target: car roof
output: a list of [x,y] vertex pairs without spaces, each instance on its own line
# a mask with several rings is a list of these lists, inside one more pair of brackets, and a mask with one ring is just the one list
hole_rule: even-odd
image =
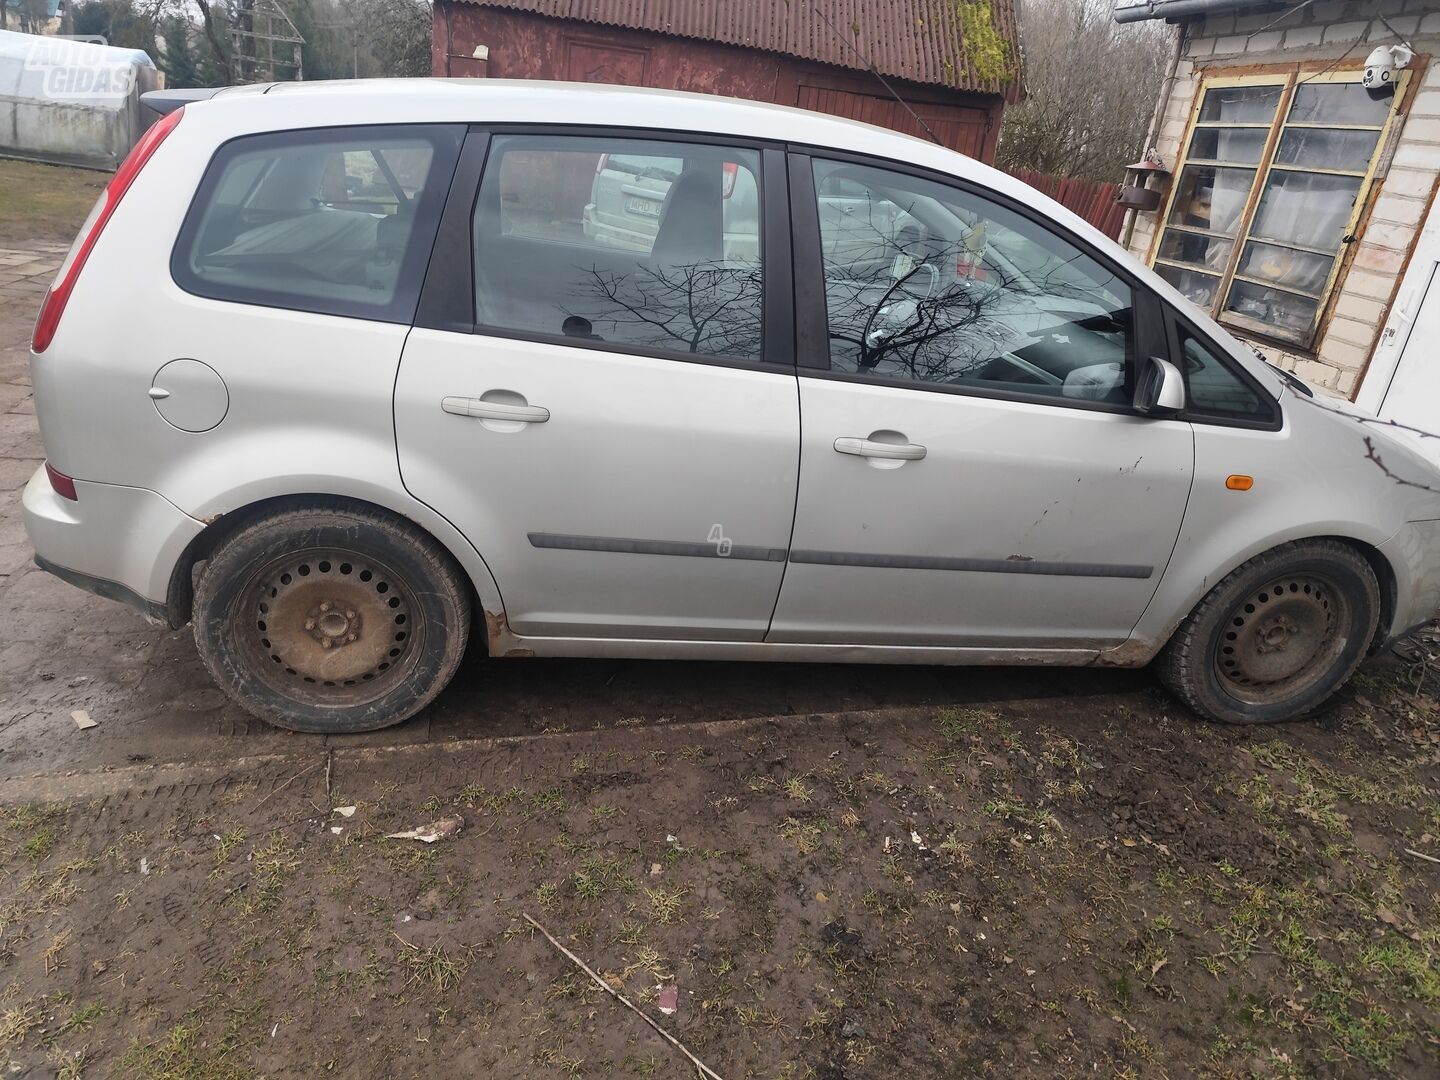
[[[548,119],[589,124],[600,122],[620,126],[655,127],[754,135],[761,138],[787,137],[792,141],[812,141],[807,138],[795,139],[795,125],[813,129],[818,137],[844,140],[846,131],[851,136],[878,137],[928,147],[932,143],[890,129],[843,118],[767,102],[666,89],[603,84],[533,80],[458,78],[416,78],[273,83],[264,89],[267,95],[330,97],[352,103],[400,100],[420,106],[454,103],[469,108],[479,96],[485,100],[495,123],[528,118],[533,106],[568,111]],[[569,109],[586,116],[568,115]]]
[[[634,127],[740,137],[852,151],[925,166],[971,179],[1007,194],[1034,202],[1036,190],[967,156],[914,136],[853,120],[765,102],[662,89],[589,83],[467,78],[422,78],[273,83],[263,88],[263,99],[226,90],[212,99],[215,106],[243,104],[258,117],[272,111],[277,129],[301,125],[291,122],[292,109],[301,105],[332,108],[374,123],[423,122],[558,123],[582,126]],[[284,110],[267,110],[265,105],[280,96],[287,101]]]
[[[1050,212],[1071,226],[1103,240],[1102,234],[1028,185],[977,160],[924,139],[850,119],[765,102],[662,89],[591,83],[465,78],[424,78],[271,83],[263,88],[263,96],[223,91],[203,107],[242,107],[257,131],[313,126],[316,117],[342,110],[350,122],[379,123],[447,122],[557,124],[669,130],[771,141],[860,153],[930,168],[961,177]],[[285,109],[269,108],[277,97],[285,99]]]

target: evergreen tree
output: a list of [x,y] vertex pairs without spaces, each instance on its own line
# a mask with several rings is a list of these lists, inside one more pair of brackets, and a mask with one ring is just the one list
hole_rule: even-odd
[[172,16],[166,20],[162,34],[163,52],[159,65],[166,75],[166,86],[180,88],[194,87],[204,85],[201,80],[199,60],[193,39],[194,29],[189,21],[181,16]]

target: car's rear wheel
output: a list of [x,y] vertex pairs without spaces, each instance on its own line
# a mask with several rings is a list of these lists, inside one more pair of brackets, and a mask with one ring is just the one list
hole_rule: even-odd
[[470,593],[454,560],[429,537],[408,522],[369,509],[287,509],[248,524],[226,539],[206,563],[196,587],[194,623],[198,651],[218,684],[247,711],[277,726],[305,732],[344,733],[373,730],[401,722],[428,704],[447,684],[464,654],[470,623]]
[[1302,717],[1322,705],[1354,672],[1375,635],[1380,606],[1380,592],[1374,570],[1358,551],[1338,541],[1312,540],[1283,545],[1248,561],[1221,581],[1188,616],[1157,661],[1159,677],[1179,697],[1199,713],[1227,723],[1267,723]]

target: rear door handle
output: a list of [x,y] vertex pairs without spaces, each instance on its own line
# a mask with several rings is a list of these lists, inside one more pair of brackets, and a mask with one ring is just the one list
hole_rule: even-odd
[[861,457],[894,460],[920,460],[926,457],[927,451],[925,446],[917,444],[899,444],[885,443],[863,438],[842,437],[835,440],[834,445],[835,452]]
[[509,404],[468,397],[448,396],[442,399],[442,410],[451,414],[476,418],[525,423],[545,423],[550,417],[549,409],[537,406]]

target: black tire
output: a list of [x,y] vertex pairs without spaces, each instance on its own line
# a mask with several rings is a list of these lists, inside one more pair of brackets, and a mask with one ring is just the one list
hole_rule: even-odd
[[1193,710],[1212,719],[1233,724],[1271,723],[1300,718],[1319,708],[1352,675],[1374,639],[1380,608],[1380,591],[1373,568],[1357,550],[1336,540],[1311,540],[1284,544],[1250,560],[1227,576],[1194,608],[1155,662],[1160,680]]
[[219,686],[245,710],[278,727],[310,733],[353,733],[384,728],[409,718],[434,699],[451,679],[466,649],[471,619],[470,589],[449,553],[413,524],[374,509],[333,507],[282,510],[249,523],[224,540],[203,567],[194,594],[194,633],[199,654]]

